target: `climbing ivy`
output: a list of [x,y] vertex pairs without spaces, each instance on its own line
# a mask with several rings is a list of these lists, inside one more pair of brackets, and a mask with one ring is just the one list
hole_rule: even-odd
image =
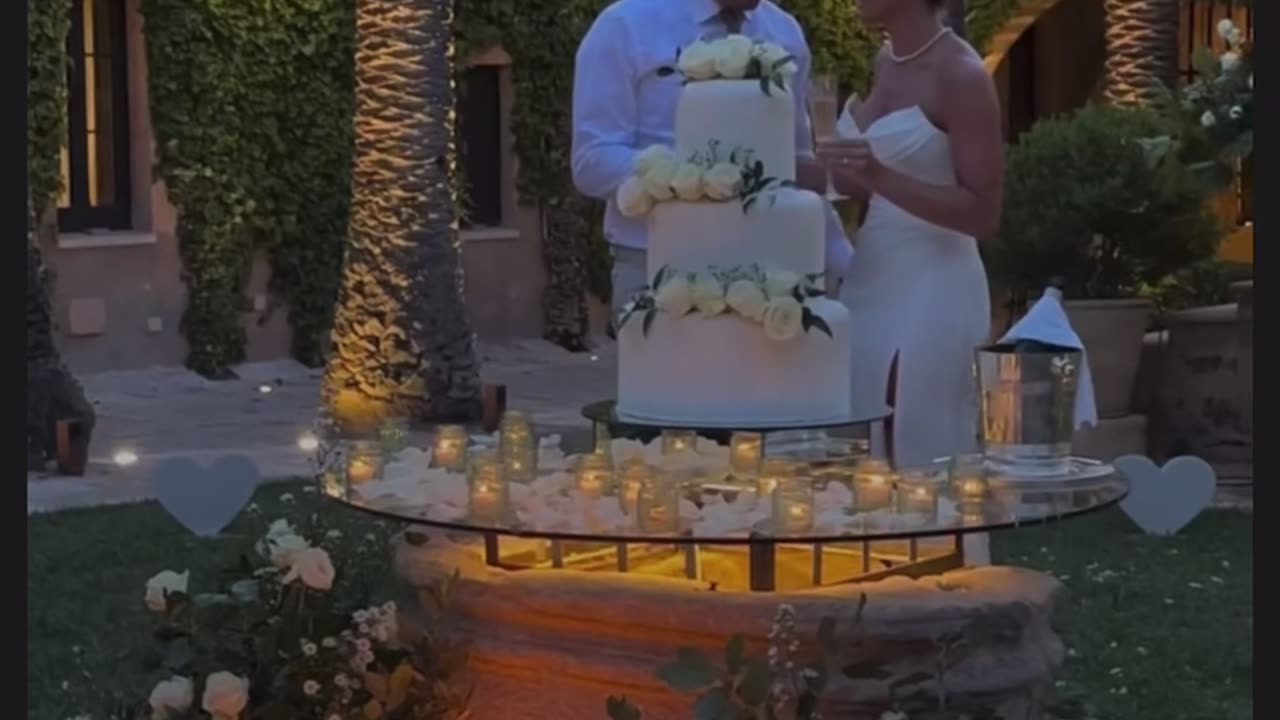
[[143,0],[152,120],[155,131],[159,174],[177,211],[177,234],[188,298],[181,326],[189,344],[188,367],[210,376],[223,375],[245,356],[245,312],[250,309],[243,290],[255,251],[265,249],[271,260],[273,290],[288,302],[294,354],[308,365],[321,362],[338,282],[347,217],[352,131],[354,0]]
[[993,38],[1028,0],[968,0],[968,11],[966,17],[967,30],[970,41],[977,50],[985,55]]
[[66,41],[70,26],[70,0],[27,0],[27,59],[28,63],[27,112],[28,179],[35,215],[39,219],[55,201],[61,188],[60,151],[66,131],[66,74],[67,66]]

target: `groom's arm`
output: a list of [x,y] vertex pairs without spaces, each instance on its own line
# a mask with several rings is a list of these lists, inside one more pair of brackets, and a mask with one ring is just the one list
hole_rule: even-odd
[[596,20],[580,44],[576,57],[572,109],[572,137],[571,168],[573,182],[580,192],[594,198],[609,200],[632,172],[633,157],[637,153],[635,134],[637,115],[632,66],[626,47],[626,38],[620,18],[606,10]]

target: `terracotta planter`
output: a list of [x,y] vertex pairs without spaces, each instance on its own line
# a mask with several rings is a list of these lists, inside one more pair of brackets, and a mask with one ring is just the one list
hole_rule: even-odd
[[1141,299],[1117,299],[1113,300],[1074,300],[1065,302],[1064,306],[1070,322],[1085,345],[1093,380],[1099,417],[1103,419],[1124,417],[1131,413],[1134,387],[1143,347],[1143,337],[1153,310],[1152,302]]

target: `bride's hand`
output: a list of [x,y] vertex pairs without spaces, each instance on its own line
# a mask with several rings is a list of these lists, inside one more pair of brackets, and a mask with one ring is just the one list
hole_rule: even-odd
[[842,187],[850,185],[863,190],[870,191],[874,189],[876,179],[885,168],[875,157],[868,142],[863,139],[843,139],[822,143],[817,150],[817,155],[827,166],[838,191],[848,194]]

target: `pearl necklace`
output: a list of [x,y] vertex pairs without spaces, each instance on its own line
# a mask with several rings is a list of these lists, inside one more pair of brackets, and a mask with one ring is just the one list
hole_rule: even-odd
[[945,27],[937,32],[931,39],[917,50],[906,55],[898,56],[893,49],[892,42],[890,41],[888,50],[890,59],[897,63],[906,63],[919,57],[929,50],[943,38],[952,32],[951,28]]

